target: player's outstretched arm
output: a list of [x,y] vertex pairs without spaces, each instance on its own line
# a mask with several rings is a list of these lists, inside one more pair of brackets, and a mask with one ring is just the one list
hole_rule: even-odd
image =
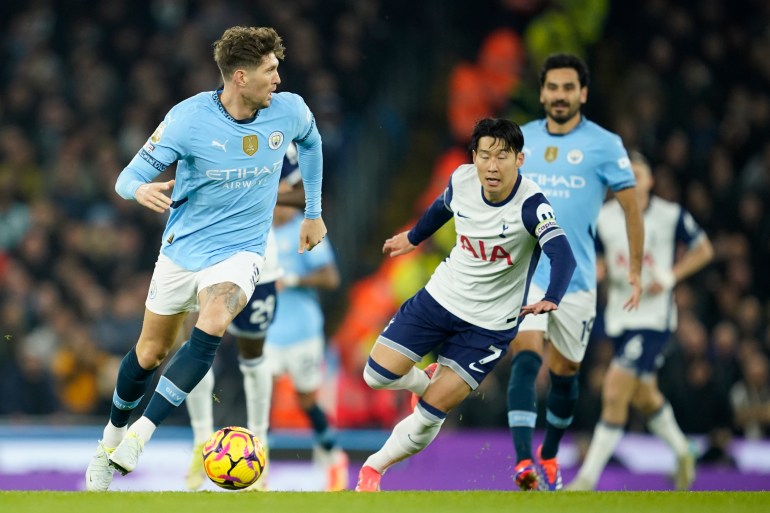
[[407,231],[404,231],[386,240],[383,247],[383,254],[389,255],[393,257],[409,253],[416,248],[409,240]]
[[324,222],[319,216],[318,218],[312,219],[305,218],[302,222],[300,228],[298,253],[302,254],[306,250],[310,251],[323,240],[327,232]]
[[631,310],[638,308],[640,298],[642,293],[641,280],[641,271],[642,259],[644,248],[644,228],[643,221],[638,202],[635,187],[631,187],[615,192],[615,196],[623,209],[625,218],[629,249],[630,261],[628,280],[633,289],[632,294],[624,305],[624,309]]
[[165,192],[172,192],[175,182],[173,179],[166,182],[152,182],[141,185],[135,190],[134,197],[137,203],[155,212],[162,213],[168,210],[172,204],[172,200]]

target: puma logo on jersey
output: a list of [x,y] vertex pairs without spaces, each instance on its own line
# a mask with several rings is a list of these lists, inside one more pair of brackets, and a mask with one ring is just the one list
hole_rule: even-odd
[[222,143],[216,140],[212,140],[211,145],[215,147],[221,148],[224,152],[227,152],[226,147],[226,145],[229,140],[229,139]]

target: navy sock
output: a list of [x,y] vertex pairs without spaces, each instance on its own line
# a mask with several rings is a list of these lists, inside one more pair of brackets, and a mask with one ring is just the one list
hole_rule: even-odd
[[323,411],[316,403],[311,409],[304,410],[311,422],[317,443],[324,449],[328,451],[337,445],[336,432],[330,428],[326,414]]
[[117,427],[122,427],[127,425],[131,414],[143,397],[147,387],[155,370],[145,370],[139,364],[134,346],[122,360],[119,370],[110,413],[110,422]]
[[562,436],[572,422],[577,402],[579,390],[577,374],[570,376],[559,376],[550,371],[551,387],[548,395],[547,406],[547,421],[545,437],[541,454],[542,459],[550,459],[556,456]]
[[177,407],[183,402],[189,393],[200,381],[206,374],[212,365],[221,337],[210,335],[197,328],[193,328],[190,340],[183,344],[168,364],[145,411],[144,415],[157,426]]
[[513,357],[508,389],[508,423],[510,427],[518,462],[527,459],[532,459],[532,436],[537,417],[537,402],[535,388],[535,381],[543,359],[536,353],[531,351],[521,351]]

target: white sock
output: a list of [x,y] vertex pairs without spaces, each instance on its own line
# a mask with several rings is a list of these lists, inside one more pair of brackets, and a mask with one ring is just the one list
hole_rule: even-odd
[[135,422],[129,427],[128,431],[136,433],[136,434],[145,444],[149,441],[157,427],[157,426],[153,423],[146,417],[142,416]]
[[678,456],[686,454],[688,450],[688,443],[676,420],[670,404],[666,402],[657,413],[656,413],[648,420],[647,425],[651,432],[664,441],[671,447]]
[[400,390],[405,389],[410,391],[421,397],[430,383],[430,379],[424,371],[415,367],[410,368],[409,372],[397,379],[391,381],[377,373],[374,369],[367,364],[364,371],[364,379],[373,389]]
[[429,445],[438,433],[445,419],[430,414],[418,406],[413,412],[394,427],[391,435],[380,450],[369,457],[363,465],[373,467],[377,472],[382,474],[392,465],[422,450]]
[[267,444],[267,436],[269,425],[269,421],[273,382],[271,373],[266,363],[266,358],[264,356],[254,359],[239,359],[239,367],[243,375],[243,383],[246,401],[247,419],[247,428],[254,432],[257,437],[263,444]]
[[212,369],[209,370],[204,377],[188,395],[185,401],[190,419],[195,445],[204,443],[214,431],[213,408],[213,398],[215,383],[215,377]]
[[596,426],[594,432],[586,457],[580,469],[576,478],[590,483],[591,487],[595,487],[602,472],[624,434],[624,429],[620,427],[609,425],[600,421]]
[[109,448],[113,448],[117,447],[124,437],[127,431],[127,425],[119,428],[115,426],[110,422],[108,422],[103,431],[102,443],[105,447]]

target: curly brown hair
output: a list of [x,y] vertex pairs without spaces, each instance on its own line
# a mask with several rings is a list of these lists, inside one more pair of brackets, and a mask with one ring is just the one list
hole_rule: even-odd
[[272,27],[254,27],[234,26],[226,30],[221,37],[213,44],[214,52],[214,59],[225,81],[237,68],[251,68],[259,66],[265,57],[273,52],[278,59],[283,60],[285,48],[282,43],[282,39]]

